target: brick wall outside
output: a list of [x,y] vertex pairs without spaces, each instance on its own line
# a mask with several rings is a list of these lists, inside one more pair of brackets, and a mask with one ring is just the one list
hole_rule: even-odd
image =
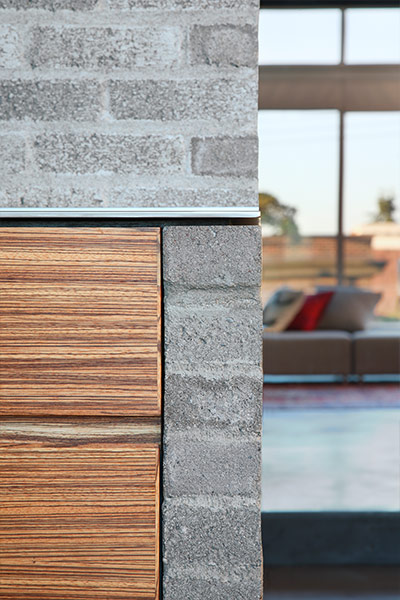
[[256,180],[257,160],[257,34],[258,2],[253,0],[0,0],[0,165],[0,207],[219,206],[254,206],[258,205]]
[[[337,251],[337,238],[334,236],[303,236],[299,242],[294,243],[284,236],[265,236],[263,239],[263,257],[265,263],[273,263],[279,260],[291,260],[296,261],[328,259],[335,260]],[[349,236],[344,238],[344,253],[347,258],[364,259],[372,258],[373,254],[371,246],[371,236]]]
[[[286,285],[303,289],[311,294],[318,285],[336,285],[337,240],[335,236],[303,236],[299,243],[292,243],[283,236],[264,236],[263,241],[263,301],[266,302],[268,298],[279,286]],[[381,298],[375,310],[376,315],[398,318],[400,312],[398,278],[400,251],[395,249],[381,250],[375,249],[372,236],[357,236],[344,237],[345,283],[372,290],[381,293]]]

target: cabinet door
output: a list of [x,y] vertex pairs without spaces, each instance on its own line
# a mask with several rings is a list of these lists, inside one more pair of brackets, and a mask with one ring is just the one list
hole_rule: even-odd
[[160,245],[158,229],[0,227],[0,600],[154,600],[158,598],[159,548],[159,462],[161,397],[160,386],[161,353],[160,332]]
[[69,419],[46,423],[30,420],[2,420],[0,432],[0,599],[5,600],[153,600],[158,597],[158,518],[159,448],[154,441],[157,436],[157,424],[147,423],[147,437],[143,433],[144,423],[136,424],[130,420],[116,423],[96,419],[83,423]]
[[19,228],[0,228],[0,414],[21,415],[160,415],[160,268],[159,229],[79,228]]

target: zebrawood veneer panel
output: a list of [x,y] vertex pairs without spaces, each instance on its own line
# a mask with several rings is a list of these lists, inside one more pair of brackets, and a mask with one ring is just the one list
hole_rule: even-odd
[[160,415],[160,263],[159,228],[133,229],[105,228],[20,228],[0,228],[0,414],[25,415]]
[[95,445],[128,443],[132,445],[159,445],[161,441],[161,419],[157,417],[133,418],[120,417],[116,418],[108,417],[79,417],[31,417],[0,417],[0,443],[17,445],[23,443],[26,448],[28,443],[32,443],[34,447],[69,447]]
[[152,600],[158,599],[159,525],[158,520],[159,446],[137,445],[104,440],[100,443],[73,437],[71,430],[70,443],[75,439],[76,447],[62,447],[52,444],[50,438],[34,440],[35,432],[31,433],[31,440],[21,442],[21,438],[9,439],[7,434],[0,437],[0,599],[5,600]]

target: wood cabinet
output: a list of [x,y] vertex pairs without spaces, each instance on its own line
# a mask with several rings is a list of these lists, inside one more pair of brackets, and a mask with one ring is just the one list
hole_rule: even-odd
[[158,229],[5,227],[0,232],[0,599],[34,600],[86,600],[106,598],[110,600],[145,600],[158,598],[159,548],[159,456],[161,401],[160,385],[161,371],[160,253]]

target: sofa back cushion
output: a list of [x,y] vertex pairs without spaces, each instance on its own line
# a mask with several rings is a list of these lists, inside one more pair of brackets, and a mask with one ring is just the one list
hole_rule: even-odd
[[307,296],[302,307],[290,323],[286,330],[309,331],[315,330],[334,293],[332,290],[327,292],[319,292],[315,294]]
[[359,288],[351,287],[321,287],[317,288],[317,292],[322,292],[333,291],[334,293],[317,326],[318,330],[342,330],[351,332],[364,330],[372,317],[374,309],[382,294]]
[[264,328],[265,326],[269,332],[277,332],[284,331],[300,309],[304,302],[305,296],[304,292],[286,287],[282,287],[275,292],[270,298],[264,308],[263,315]]

